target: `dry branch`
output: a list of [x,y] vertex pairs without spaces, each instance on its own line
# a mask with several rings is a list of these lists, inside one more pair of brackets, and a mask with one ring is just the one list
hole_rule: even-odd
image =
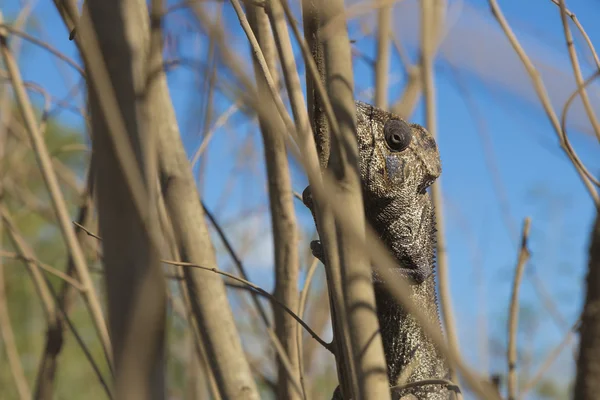
[[[259,118],[263,141],[268,183],[268,188],[274,245],[275,285],[274,296],[292,310],[298,312],[298,289],[299,259],[297,246],[298,240],[297,227],[292,193],[290,173],[284,136],[280,134],[284,124],[277,118]],[[250,22],[263,54],[269,55],[277,45],[283,66],[286,83],[291,79],[298,79],[294,63],[289,70],[286,64],[291,54],[293,64],[293,55],[282,10],[278,0],[270,2],[270,26],[268,17],[264,9],[254,6],[247,6]],[[297,343],[297,333],[295,321],[279,308],[274,308],[275,330],[280,343],[289,360],[291,371],[286,371],[282,358],[278,358],[278,374],[277,397],[293,400],[303,398],[302,390],[298,391],[296,382],[300,382],[300,376]],[[257,100],[269,107],[275,107],[268,93],[267,84],[256,60],[254,66],[257,85]],[[267,63],[272,76],[277,76],[275,60]],[[287,86],[290,97],[302,95],[301,91],[291,92]],[[306,129],[299,125],[301,131]],[[272,36],[270,27],[274,30]]]
[[3,347],[8,360],[8,367],[12,375],[20,400],[26,400],[31,399],[31,392],[29,385],[25,376],[24,371],[15,341],[14,333],[11,322],[6,294],[6,287],[4,277],[4,266],[2,260],[0,260],[0,336],[2,339]]
[[[340,129],[331,136],[331,150],[328,168],[331,170],[334,180],[331,191],[334,202],[343,214],[354,216],[348,225],[336,220],[335,224],[341,271],[341,285],[343,289],[346,312],[342,316],[345,320],[344,326],[349,332],[352,355],[351,359],[356,373],[356,388],[353,384],[354,398],[367,399],[385,399],[390,397],[388,385],[386,362],[384,355],[375,303],[375,296],[371,276],[371,270],[365,252],[360,248],[364,240],[365,221],[363,216],[364,210],[358,165],[358,152],[356,134],[356,111],[350,45],[348,37],[346,23],[333,23],[334,19],[344,14],[344,5],[342,0],[332,0],[321,5],[322,27],[327,26],[330,30],[324,39],[323,48],[328,93]],[[348,234],[348,228],[357,231],[358,235]]]
[[70,221],[69,213],[54,170],[52,164],[52,160],[39,129],[32,106],[25,90],[22,79],[15,60],[7,44],[6,32],[2,30],[0,39],[2,56],[12,82],[21,113],[26,126],[28,135],[51,199],[53,208],[55,212],[70,255],[73,259],[79,279],[84,289],[83,295],[89,309],[105,353],[108,359],[111,359],[111,348],[109,336],[99,300],[94,288],[85,259]]
[[587,92],[584,87],[584,81],[577,54],[574,44],[573,37],[567,18],[567,12],[564,0],[558,0],[565,39],[577,87],[583,103],[585,111],[592,126],[597,139],[600,140],[600,125],[591,104]]
[[[172,224],[178,249],[182,259],[196,264],[210,266],[216,268],[217,264],[215,252],[208,232],[193,176],[181,139],[163,70],[155,75],[158,92],[154,105],[156,108],[154,114],[157,119],[154,123],[159,134],[161,185],[166,207]],[[259,395],[247,361],[244,354],[231,309],[228,303],[224,284],[218,277],[204,271],[185,270],[184,275],[198,328],[202,332],[206,353],[222,397],[230,399],[258,399]],[[202,8],[201,4],[195,3],[194,8]]]
[[581,400],[589,400],[596,399],[600,390],[600,348],[600,213],[597,213],[596,218],[591,234],[590,240],[588,270],[586,280],[586,296],[581,318],[579,352],[574,390],[574,399]]
[[[179,266],[175,274],[178,284],[184,309],[181,313],[182,317],[187,321],[191,333],[191,337],[195,350],[195,358],[202,368],[206,377],[208,391],[214,400],[222,400],[215,377],[208,360],[205,347],[199,327],[195,320],[190,294],[185,281],[183,267]],[[177,244],[174,231],[168,215],[162,192],[159,191],[158,196],[159,219],[168,249],[173,259],[181,262],[181,258]],[[86,230],[87,235],[93,235],[92,233]],[[194,355],[189,356],[194,358]],[[188,371],[192,373],[195,371]]]
[[[59,291],[56,311],[56,324],[47,328],[45,347],[42,354],[36,382],[36,398],[43,399],[50,399],[53,397],[58,357],[62,351],[64,340],[65,322],[61,315],[61,310],[68,313],[73,303],[74,297],[76,293],[75,287],[64,281]],[[92,216],[92,206],[91,199],[93,188],[92,170],[90,166],[87,188],[84,198],[84,204],[80,207],[77,222],[85,226],[90,223]],[[66,273],[68,277],[75,277],[75,267],[71,256],[67,262]],[[77,230],[76,235],[78,242],[83,245],[85,238],[85,233],[81,230]]]
[[[598,209],[600,206],[600,197],[590,177],[578,156],[568,143],[568,139],[564,131],[561,127],[558,117],[551,103],[546,89],[538,71],[519,42],[498,5],[496,0],[488,0],[491,11],[510,43],[514,51],[519,57],[531,80],[539,100],[542,105],[559,140],[561,147],[572,163],[593,200]],[[582,89],[584,85],[580,85],[578,89]]]
[[328,162],[330,150],[329,129],[327,116],[325,115],[322,92],[320,93],[318,89],[319,86],[324,87],[325,83],[325,66],[324,61],[323,46],[319,32],[321,23],[318,4],[318,0],[302,0],[302,13],[304,33],[304,42],[286,4],[283,5],[297,40],[301,45],[305,62],[312,71],[310,74],[306,74],[306,85],[308,114],[315,140],[321,168],[325,168]]
[[[444,19],[439,15],[444,15],[445,9],[445,2],[441,0],[425,0],[421,2],[422,11],[421,24],[421,64],[420,68],[426,116],[425,126],[435,139],[437,136],[437,120],[435,74],[435,55],[439,39],[438,34],[441,29],[440,24]],[[431,194],[436,225],[436,264],[438,279],[441,311],[448,339],[449,346],[459,352],[458,342],[451,300],[445,232],[445,216],[443,210],[443,198],[441,188],[441,179],[438,178],[431,188]],[[452,368],[451,373],[452,380],[457,381],[457,376]]]
[[516,265],[509,312],[508,335],[508,346],[507,357],[508,369],[507,378],[508,400],[516,400],[517,392],[517,373],[516,369],[517,359],[517,336],[519,308],[519,290],[526,264],[529,257],[528,243],[530,227],[530,218],[524,219],[520,250],[518,256],[518,260]]
[[[105,239],[102,243],[111,332],[114,347],[115,397],[131,399],[165,399],[166,387],[164,380],[165,356],[166,289],[159,260],[157,207],[155,186],[157,171],[156,130],[152,130],[153,122],[155,86],[150,72],[157,59],[162,62],[161,47],[148,40],[150,26],[145,2],[131,0],[126,2],[88,1],[89,18],[85,20],[79,33],[87,46],[93,47],[94,42],[86,40],[94,34],[98,37],[98,59],[107,61],[105,80],[90,72],[88,80],[97,189],[97,203],[100,232]],[[107,101],[119,110],[113,116],[105,112],[99,93],[109,87],[113,87],[115,98]],[[116,132],[111,129],[111,118],[122,118],[123,130]],[[130,178],[136,175],[142,180],[132,187]],[[91,71],[88,57],[85,67]],[[123,164],[125,156],[129,162]]]
[[377,55],[375,67],[375,106],[381,109],[387,110],[388,104],[388,79],[390,59],[390,41],[391,13],[393,5],[386,5],[379,8],[378,13],[377,51]]

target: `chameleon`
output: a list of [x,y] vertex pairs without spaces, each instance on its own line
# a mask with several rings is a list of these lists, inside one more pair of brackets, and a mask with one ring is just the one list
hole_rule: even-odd
[[[437,297],[435,289],[435,222],[433,205],[427,189],[441,174],[441,161],[436,141],[426,129],[417,124],[412,124],[393,114],[357,100],[356,104],[359,169],[366,221],[373,227],[398,263],[394,273],[407,279],[410,284],[410,297],[425,313],[431,322],[441,330]],[[373,270],[373,280],[377,312],[387,367],[388,378],[390,387],[396,386],[402,373],[405,384],[428,379],[449,379],[448,365],[441,353],[421,328],[417,321],[404,309],[385,288],[382,278]],[[444,385],[431,384],[393,392],[393,399],[448,400],[451,393]],[[319,240],[311,242],[312,253],[324,264],[324,252]],[[314,208],[309,185],[303,193],[303,200],[314,216]],[[339,386],[334,393],[333,399],[341,399]]]

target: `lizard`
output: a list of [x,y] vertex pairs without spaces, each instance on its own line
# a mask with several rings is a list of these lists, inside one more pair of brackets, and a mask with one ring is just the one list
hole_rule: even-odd
[[[435,289],[435,222],[432,202],[427,189],[441,174],[441,161],[436,141],[426,129],[417,124],[411,124],[394,114],[356,100],[357,134],[359,161],[359,169],[366,221],[373,227],[398,263],[395,273],[407,279],[410,284],[410,297],[425,313],[431,322],[441,330],[437,297]],[[373,270],[373,280],[377,312],[387,367],[388,379],[390,387],[396,386],[402,373],[406,375],[406,384],[428,379],[448,379],[449,371],[447,363],[441,353],[411,315],[407,313],[387,290],[381,278]],[[393,398],[428,400],[449,400],[450,392],[445,386],[437,384],[420,385],[394,392]],[[324,251],[319,240],[311,242],[312,253],[324,264]],[[312,197],[309,186],[303,191],[303,201],[315,217]],[[334,393],[333,399],[341,399],[339,386]]]

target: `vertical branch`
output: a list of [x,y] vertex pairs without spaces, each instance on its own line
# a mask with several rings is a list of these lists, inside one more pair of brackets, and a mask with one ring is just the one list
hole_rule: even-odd
[[[20,400],[26,400],[31,398],[31,392],[27,382],[16,345],[10,317],[4,277],[4,260],[0,256],[0,334],[8,360],[8,366],[12,375]],[[5,86],[0,98],[0,163],[0,196],[4,197],[4,180],[7,172],[4,167],[9,126],[12,115],[10,111],[12,101],[9,90]],[[5,227],[0,217],[0,247],[3,248]]]
[[[315,206],[316,211],[317,227],[325,247],[328,269],[328,285],[331,289],[333,301],[334,317],[334,328],[336,335],[334,342],[336,346],[336,360],[338,364],[338,371],[342,371],[342,377],[340,381],[350,384],[357,381],[351,378],[352,374],[353,363],[346,360],[351,360],[351,353],[349,335],[349,329],[337,328],[345,325],[344,296],[341,284],[342,280],[337,251],[337,241],[331,205],[319,209],[319,204],[325,204],[324,193],[321,176],[318,172],[319,160],[312,135],[297,131],[287,113],[280,97],[274,86],[273,80],[261,50],[252,31],[249,27],[237,0],[232,0],[232,4],[238,16],[250,43],[257,62],[260,67],[274,102],[287,130],[293,134],[302,155],[301,161],[308,175],[310,185],[318,202]],[[315,86],[321,96],[328,120],[333,131],[338,132],[338,124],[334,117],[332,107],[328,102],[323,86],[317,81]],[[221,45],[224,57],[230,68],[235,66],[233,58],[228,53],[225,46]],[[294,24],[287,6],[284,1],[282,5],[287,17],[290,21],[294,30],[294,34],[299,37],[297,28]],[[316,67],[310,58],[305,58],[313,75],[317,77]],[[263,105],[255,105],[259,115],[266,115]],[[213,27],[212,32],[219,36],[222,43],[222,31]],[[196,12],[200,19],[210,26],[203,13]],[[308,51],[301,41],[305,56]],[[244,80],[243,74],[237,74]]]
[[326,167],[329,159],[330,148],[329,127],[327,117],[324,110],[323,99],[319,96],[316,79],[320,79],[320,84],[325,85],[325,66],[323,45],[320,32],[321,18],[319,10],[319,0],[302,0],[302,13],[304,32],[304,38],[309,48],[318,72],[318,78],[308,73],[306,75],[306,86],[308,114],[317,147],[320,165],[322,169]]
[[[356,113],[350,43],[348,37],[346,21],[332,22],[337,18],[344,15],[344,4],[342,0],[332,0],[322,4],[322,27],[328,25],[328,34],[323,43],[327,86],[330,99],[340,129],[331,138],[331,153],[328,167],[332,172],[334,182],[331,192],[335,201],[353,219],[346,224],[336,218],[336,231],[346,312],[344,316],[351,341],[352,359],[357,379],[354,398],[369,399],[385,399],[390,397],[387,373],[375,303],[375,298],[368,259],[361,246],[365,239],[365,228],[364,211],[358,166],[358,150],[356,136]],[[349,234],[352,229],[360,233],[356,236]]]
[[568,140],[550,100],[549,96],[542,79],[539,73],[516,37],[498,4],[496,0],[487,0],[491,11],[504,33],[516,54],[518,55],[530,78],[539,100],[542,105],[559,140],[562,149],[571,161],[573,166],[579,175],[584,185],[585,185],[597,208],[600,208],[600,197],[596,188],[593,182],[593,177],[587,175],[585,167],[569,144]]
[[[207,230],[199,200],[194,188],[194,180],[180,136],[162,67],[155,76],[160,94],[154,106],[152,127],[159,132],[161,187],[174,229],[178,248],[184,260],[216,268],[216,256]],[[227,299],[223,282],[204,272],[186,270],[184,278],[189,291],[195,319],[199,329],[203,334],[207,356],[222,395],[234,399],[258,399],[258,393],[242,348]],[[88,63],[89,73],[101,81],[107,81],[104,63],[97,52],[98,44],[93,31],[88,28],[89,21],[83,21],[75,37],[80,51]],[[109,85],[98,87],[102,110],[114,118],[108,119],[111,136],[119,144],[116,133],[124,131],[124,124],[113,101],[115,97]],[[125,142],[116,147],[119,152],[119,160],[132,188],[139,189],[135,184],[141,182],[130,169],[124,154],[130,152]],[[54,1],[67,25],[75,19],[73,7],[65,9],[59,1]],[[137,205],[142,202],[138,190],[132,190]],[[195,7],[201,6],[195,2]]]
[[[304,286],[300,293],[298,311],[298,317],[303,320],[306,307],[307,298],[314,274],[318,265],[318,259],[313,257],[313,260],[308,268],[304,283]],[[304,394],[304,398],[307,399],[305,380],[304,381],[305,369],[305,361],[304,348],[303,344],[301,326],[297,323],[297,348],[299,360],[300,381]]]
[[392,107],[394,113],[399,114],[402,118],[409,119],[413,113],[415,108],[421,97],[422,93],[422,72],[418,66],[410,66],[407,71],[408,79],[407,83],[404,88],[402,95]]
[[[195,353],[189,356],[193,359],[191,362],[194,368],[188,372],[189,376],[201,369],[202,369],[205,375],[205,379],[208,392],[211,396],[212,400],[221,400],[222,398],[213,372],[207,359],[207,355],[199,328],[194,317],[191,298],[186,284],[184,280],[184,272],[182,266],[177,266],[178,286],[181,294],[182,302],[185,308],[185,316],[190,333],[190,338],[194,347]],[[172,259],[181,262],[181,258],[172,225],[170,222],[162,193],[158,191],[158,210],[159,220],[164,237]],[[190,391],[195,392],[197,387],[196,377],[193,377],[194,382],[187,382],[190,386]]]
[[[288,31],[283,8],[282,2],[287,0],[273,0],[268,14],[270,20],[282,67],[285,83],[288,93],[295,122],[301,138],[308,138],[312,130],[309,121],[309,117],[304,105],[304,98],[297,69],[291,42]],[[309,144],[305,140],[305,145]]]
[[[326,99],[325,87],[326,77],[324,49],[321,30],[322,22],[321,11],[318,0],[302,0],[302,7],[304,34],[303,42],[286,2],[281,2],[294,32],[302,48],[305,63],[311,73],[306,73],[307,104],[309,116],[321,169],[325,169],[329,161],[330,151],[330,133],[332,127],[325,111]],[[322,243],[326,261],[327,288],[329,295],[331,318],[334,339],[332,343],[334,347],[339,385],[338,389],[342,398],[350,398],[355,390],[352,385],[356,381],[354,373],[354,364],[351,360],[351,355],[349,333],[344,316],[346,314],[343,294],[335,228],[331,206],[326,202],[322,204],[314,204],[315,223]]]
[[[146,2],[130,0],[125,2],[115,1],[91,1],[87,3],[90,18],[79,25],[78,36],[90,37],[95,34],[98,40],[98,58],[106,61],[106,80],[98,80],[92,73],[88,82],[90,98],[92,132],[96,169],[99,228],[103,239],[103,250],[111,333],[114,344],[115,376],[115,398],[163,399],[167,393],[164,378],[165,359],[166,287],[159,260],[158,246],[159,240],[155,182],[157,173],[156,130],[154,120],[153,97],[156,91],[150,68],[162,59],[160,45],[155,44],[156,31],[151,34]],[[114,100],[109,102],[119,108],[115,116],[105,112],[99,93],[107,87],[114,88]],[[117,115],[122,118],[123,130],[113,131],[110,123]],[[152,28],[157,30],[156,15],[162,14],[154,2]],[[128,165],[122,166],[124,155],[129,152]],[[136,187],[132,186],[131,176],[137,176]],[[86,59],[86,68],[91,68],[90,60]]]
[[581,317],[579,352],[574,390],[574,398],[578,400],[591,400],[596,398],[600,392],[600,356],[600,237],[600,213],[597,212],[595,223],[591,233],[589,252],[588,270],[586,280],[586,296]]
[[385,5],[379,8],[378,15],[377,57],[375,65],[375,106],[381,109],[387,109],[388,105],[388,80],[390,57],[390,45],[389,41],[390,35],[391,16],[393,5]]
[[573,38],[567,17],[565,2],[564,0],[558,0],[559,2],[561,18],[562,23],[569,56],[571,61],[573,71],[578,90],[580,94],[585,110],[598,140],[600,140],[600,125],[593,109],[592,108],[587,92],[584,86],[584,81],[577,54],[574,44]]
[[[275,297],[296,313],[298,306],[298,289],[299,259],[297,247],[298,238],[290,175],[284,136],[280,134],[283,128],[283,124],[280,118],[268,118],[260,117],[259,121],[263,138],[269,193],[269,199],[274,243],[275,277]],[[274,307],[275,331],[292,368],[293,377],[288,375],[282,359],[278,358],[278,373],[277,398],[283,398],[292,400],[301,398],[303,394],[298,392],[295,383],[300,380],[297,340],[296,322],[279,307]],[[248,8],[249,20],[261,49],[265,55],[271,76],[276,76],[275,63],[267,58],[275,47],[275,42],[269,28],[269,20],[263,8],[250,5]],[[285,25],[280,3],[276,0],[271,2],[271,23],[283,65],[288,61],[282,54],[292,54],[287,32],[281,32],[281,21]],[[254,64],[258,101],[270,107],[275,107],[269,94],[266,81],[255,59]],[[290,78],[290,69],[284,68],[286,83]],[[291,99],[296,94],[288,90]],[[292,73],[297,73],[294,64]]]
[[[443,19],[438,17],[445,6],[444,2],[439,0],[423,0],[422,5],[421,34],[421,71],[422,85],[424,93],[426,129],[437,139],[436,104],[436,95],[434,61],[438,39],[437,35],[439,24]],[[449,345],[458,352],[459,348],[451,300],[445,236],[445,225],[443,209],[443,201],[441,189],[441,180],[439,179],[431,186],[431,193],[436,224],[436,255],[441,309]],[[456,382],[457,378],[453,369],[451,372],[452,380]]]
[[517,375],[516,371],[517,355],[517,336],[519,305],[519,290],[526,263],[529,258],[529,251],[527,247],[531,221],[530,218],[525,218],[523,225],[521,244],[514,276],[510,306],[508,329],[508,350],[507,354],[508,368],[507,380],[508,400],[516,400],[517,396]]
[[10,214],[4,205],[0,205],[0,214],[5,230],[9,235],[19,255],[23,260],[30,275],[38,295],[47,321],[50,326],[56,326],[55,315],[55,311],[54,302],[49,288],[44,278],[43,273],[36,262],[34,260],[36,259],[31,249],[25,241],[22,236],[18,234],[13,220]]
[[[11,324],[6,294],[6,287],[4,279],[4,263],[0,257],[0,335],[8,360],[8,367],[11,373],[20,399],[25,400],[31,399],[31,392],[24,373],[19,354],[17,349]],[[0,228],[4,225],[0,222]],[[0,236],[3,230],[0,229]]]
[[[56,376],[56,371],[58,363],[58,358],[63,347],[64,340],[65,322],[61,315],[61,310],[68,314],[70,308],[73,303],[74,297],[77,294],[74,286],[65,281],[62,284],[57,297],[57,306],[55,309],[55,325],[49,325],[46,335],[46,340],[39,367],[36,382],[36,399],[49,399],[53,398],[54,388],[54,380]],[[88,174],[87,185],[87,189],[84,195],[83,205],[79,208],[79,214],[77,218],[77,223],[83,226],[87,226],[91,223],[92,215],[92,209],[93,175],[92,162],[90,162],[90,168]],[[71,277],[75,275],[75,268],[72,257],[67,260],[66,274]],[[76,233],[78,241],[82,246],[87,235],[81,228]]]
[[[180,135],[164,72],[161,68],[155,75],[158,92],[154,104],[155,126],[159,135],[159,147],[160,178],[162,191],[175,236],[176,245],[183,261],[217,269],[216,254],[204,218],[204,213],[197,193],[194,179]],[[222,397],[229,399],[259,400],[258,391],[247,362],[222,280],[216,275],[206,271],[185,269],[184,277],[198,329],[202,335],[207,358]],[[203,15],[202,4],[194,3],[194,12]]]
[[58,220],[60,228],[70,255],[73,259],[79,279],[84,289],[83,294],[85,300],[109,363],[111,359],[111,346],[107,327],[102,312],[101,306],[90,276],[87,264],[71,223],[69,213],[54,170],[52,166],[52,160],[36,121],[32,106],[24,87],[23,82],[16,63],[8,46],[6,33],[2,30],[0,41],[2,56],[15,91],[17,102],[21,111],[28,135],[45,183],[51,198],[52,204]]

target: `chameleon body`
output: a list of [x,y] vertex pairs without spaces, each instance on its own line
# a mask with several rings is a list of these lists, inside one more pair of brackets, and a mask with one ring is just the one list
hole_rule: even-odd
[[[441,330],[435,286],[434,266],[435,260],[435,223],[432,204],[427,188],[440,176],[441,166],[438,148],[433,137],[422,126],[407,123],[398,116],[357,101],[357,134],[360,173],[366,220],[376,231],[398,263],[395,273],[408,279],[410,283],[410,297],[424,312],[430,321]],[[448,379],[447,363],[437,348],[425,334],[415,319],[405,311],[385,288],[381,279],[374,271],[373,278],[377,310],[387,367],[390,386],[396,386],[402,374],[405,384],[430,379]],[[394,393],[393,398],[414,398],[426,400],[449,400],[449,392],[443,385],[424,385]],[[323,252],[319,242],[313,242],[311,246],[315,255],[323,261]],[[304,194],[305,203],[312,211],[312,201],[308,187]],[[334,399],[340,398],[339,390],[335,390]]]

